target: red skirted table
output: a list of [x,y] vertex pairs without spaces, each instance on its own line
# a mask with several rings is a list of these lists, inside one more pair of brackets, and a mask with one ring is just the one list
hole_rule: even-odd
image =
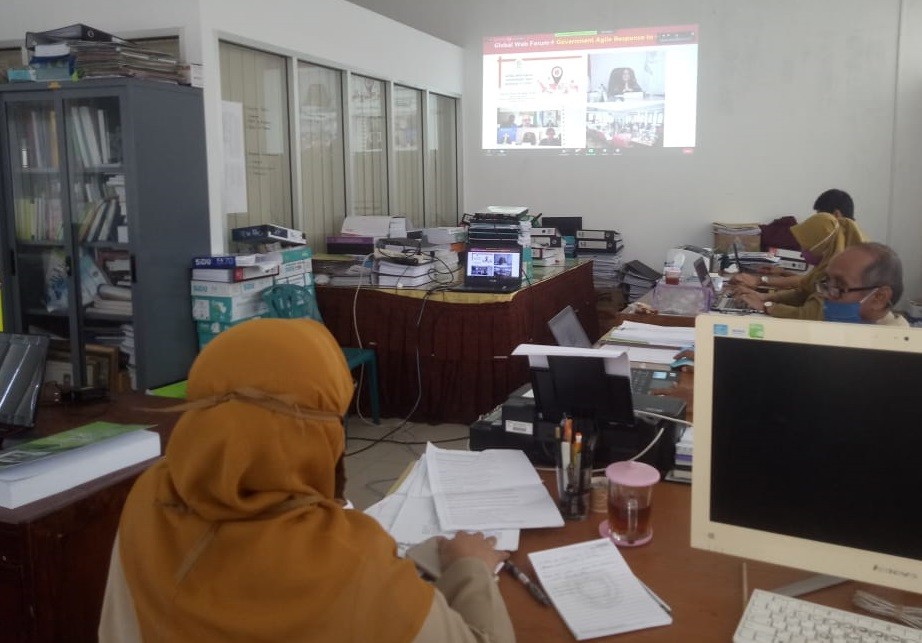
[[[356,288],[322,286],[317,288],[318,304],[325,323],[342,346],[362,346],[377,349],[382,417],[406,417],[417,404],[411,420],[434,423],[453,422],[468,424],[506,399],[509,393],[529,380],[527,360],[509,355],[521,343],[555,344],[546,322],[568,304],[573,307],[592,340],[599,335],[591,261],[580,260],[561,267],[536,269],[532,283],[515,293],[502,295],[369,287]],[[353,321],[357,320],[358,336]]]

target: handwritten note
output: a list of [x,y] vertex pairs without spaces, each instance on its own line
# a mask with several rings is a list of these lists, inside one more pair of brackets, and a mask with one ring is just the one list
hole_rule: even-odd
[[607,538],[596,540],[528,554],[545,591],[576,639],[584,640],[647,628],[672,624],[672,618],[650,595],[633,574],[615,545]]

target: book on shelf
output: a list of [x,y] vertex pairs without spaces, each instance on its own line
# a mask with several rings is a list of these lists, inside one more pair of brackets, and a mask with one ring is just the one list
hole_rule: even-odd
[[37,45],[42,44],[79,40],[84,41],[119,42],[124,43],[129,42],[101,30],[81,23],[77,23],[41,32],[26,32],[25,42],[26,48],[33,48]]
[[243,266],[231,268],[193,268],[191,278],[196,281],[210,281],[230,283],[270,276],[278,275],[279,269],[279,264],[267,265],[262,265],[258,264],[251,266]]
[[144,430],[154,425],[132,425],[103,422],[94,422],[83,426],[12,447],[0,453],[0,507],[12,509],[72,488],[118,470],[158,457],[161,452],[161,442],[158,433]]

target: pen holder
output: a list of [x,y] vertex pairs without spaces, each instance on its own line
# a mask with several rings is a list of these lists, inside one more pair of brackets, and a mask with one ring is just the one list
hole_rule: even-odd
[[582,520],[587,518],[589,513],[591,504],[590,497],[592,482],[593,441],[588,439],[582,442],[577,458],[573,444],[561,441],[555,451],[555,469],[558,497],[558,507],[562,516],[566,520]]

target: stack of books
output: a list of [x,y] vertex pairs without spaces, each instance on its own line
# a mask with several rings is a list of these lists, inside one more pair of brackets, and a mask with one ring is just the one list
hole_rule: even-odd
[[663,275],[660,273],[638,260],[633,260],[624,265],[622,272],[622,282],[628,289],[628,301],[633,302],[639,299],[653,288],[656,283]]
[[133,312],[132,299],[132,289],[126,286],[100,285],[96,295],[87,310],[92,311],[98,314],[110,315],[119,317],[130,318]]

